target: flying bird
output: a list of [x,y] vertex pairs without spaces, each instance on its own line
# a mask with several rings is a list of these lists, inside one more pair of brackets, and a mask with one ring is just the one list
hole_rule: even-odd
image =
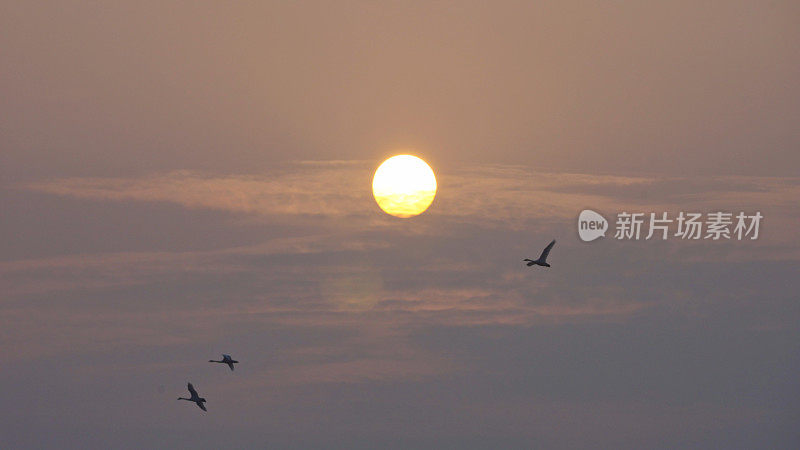
[[557,241],[555,239],[547,245],[537,260],[526,259],[522,260],[527,262],[527,266],[540,265],[538,266],[551,267],[546,261],[550,251]]
[[223,363],[228,365],[231,371],[235,370],[234,369],[234,364],[238,363],[238,361],[232,359],[230,355],[224,354],[222,355],[224,359],[220,360],[209,360],[209,362],[219,363]]
[[190,401],[196,403],[198,407],[204,411],[207,411],[204,405],[206,399],[198,396],[198,394],[191,383],[188,383],[188,389],[191,395],[191,398],[178,397],[178,400],[185,400]]

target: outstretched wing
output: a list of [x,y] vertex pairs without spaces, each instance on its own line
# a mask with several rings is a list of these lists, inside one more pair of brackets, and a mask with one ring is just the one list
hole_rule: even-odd
[[204,406],[204,402],[196,402],[196,403],[200,409],[204,410],[202,411],[207,411],[206,407]]
[[198,395],[197,392],[193,386],[192,383],[188,383],[188,389],[192,397],[196,397]]
[[550,252],[550,251],[557,241],[555,239],[550,243],[549,243],[547,247],[543,250],[541,255],[539,258],[539,260],[544,262],[548,256]]
[[224,360],[230,360],[232,359],[230,355],[226,354],[224,354],[222,355]]
[[227,362],[227,364],[232,371],[234,370],[234,366],[233,362]]

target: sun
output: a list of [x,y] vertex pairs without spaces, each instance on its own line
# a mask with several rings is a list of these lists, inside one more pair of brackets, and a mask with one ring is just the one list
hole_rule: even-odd
[[410,155],[398,155],[385,160],[378,168],[375,173],[372,186],[374,197],[379,206],[384,212],[397,217],[406,218],[418,215],[425,211],[433,201],[437,188],[437,182],[433,171],[427,163],[418,157]]

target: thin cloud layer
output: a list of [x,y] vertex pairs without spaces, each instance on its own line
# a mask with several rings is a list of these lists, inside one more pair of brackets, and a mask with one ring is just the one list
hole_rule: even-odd
[[[757,207],[766,208],[788,206],[800,195],[800,179],[782,177],[630,177],[565,173],[535,172],[523,167],[489,166],[450,171],[439,175],[440,188],[431,214],[468,220],[482,220],[519,225],[520,221],[547,218],[551,220],[573,217],[581,208],[590,206],[599,210],[613,210],[632,207],[669,209]],[[20,188],[67,197],[111,201],[169,202],[188,208],[203,208],[263,216],[302,215],[326,217],[372,216],[376,208],[370,192],[371,167],[364,161],[305,161],[268,175],[236,175],[216,176],[188,171],[178,171],[138,178],[67,178],[25,184]]]
[[[700,420],[731,425],[785,417],[785,407],[763,403],[769,396],[793,395],[786,377],[798,361],[764,351],[768,347],[781,354],[791,350],[798,316],[790,265],[799,259],[791,224],[799,215],[790,199],[797,191],[797,180],[784,178],[648,178],[535,172],[523,167],[492,166],[439,173],[440,191],[429,212],[408,221],[387,217],[378,210],[368,189],[371,169],[366,162],[300,162],[265,175],[215,175],[184,171],[134,178],[68,178],[18,185],[19,203],[48,201],[58,206],[42,227],[45,233],[74,220],[88,206],[138,208],[136,225],[165,233],[159,242],[182,238],[171,250],[133,240],[121,251],[111,238],[126,239],[126,223],[105,230],[111,251],[55,254],[0,261],[0,282],[4,287],[0,321],[7,358],[25,363],[21,369],[30,379],[62,361],[91,361],[70,369],[70,378],[57,381],[60,402],[81,404],[81,417],[94,417],[90,404],[103,404],[104,395],[73,398],[74,380],[120,380],[142,394],[137,401],[142,411],[175,399],[165,380],[195,380],[232,428],[253,419],[267,429],[316,413],[308,405],[328,395],[356,402],[369,394],[379,416],[410,399],[414,407],[444,405],[462,421],[489,423],[527,443],[533,438],[521,432],[534,417],[519,402],[560,412],[560,420],[585,420],[596,410],[634,421],[654,435],[667,420],[678,424],[689,409]],[[766,215],[761,239],[750,242],[618,242],[611,237],[589,244],[579,242],[574,231],[578,211],[588,207],[609,214],[619,211],[758,209]],[[197,364],[223,351],[243,360],[232,381],[225,372],[198,372]],[[552,269],[525,268],[521,258],[535,256],[552,236],[559,240],[550,256]],[[136,416],[142,427],[181,420],[179,411],[163,410],[160,416]],[[750,390],[751,396],[732,417],[722,413],[731,393]],[[248,231],[238,245],[207,245],[209,229],[220,236]],[[46,400],[34,390],[21,413],[30,422]],[[652,407],[644,398],[663,403],[679,397],[686,407]],[[88,247],[94,236],[77,234],[76,248]],[[9,371],[0,381],[26,385]],[[523,414],[507,425],[492,418]],[[776,370],[747,373],[752,363]],[[21,402],[17,393],[8,393],[5,402]],[[702,396],[692,392],[699,382],[706,386]],[[262,407],[283,412],[264,417]],[[114,390],[100,381],[101,393]],[[354,414],[346,406],[336,414]],[[370,429],[382,429],[377,418]],[[437,435],[431,428],[419,436]]]

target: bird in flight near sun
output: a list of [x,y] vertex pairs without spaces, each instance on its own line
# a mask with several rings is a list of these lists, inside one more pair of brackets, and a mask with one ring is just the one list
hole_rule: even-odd
[[204,405],[206,399],[199,396],[197,392],[193,386],[192,383],[188,383],[188,389],[191,395],[191,398],[178,397],[178,400],[185,400],[190,401],[196,403],[198,407],[204,411],[207,411]]
[[223,359],[221,360],[209,360],[209,362],[220,363],[227,364],[229,367],[232,372],[234,369],[234,364],[238,363],[238,361],[234,360],[233,360],[231,356],[227,354],[223,354]]
[[437,182],[433,171],[427,163],[418,157],[410,155],[396,155],[383,162],[376,171],[373,180],[373,195],[380,208],[385,212],[396,217],[406,218],[418,215],[424,212],[433,201],[437,188]]
[[538,266],[551,267],[546,261],[550,251],[557,241],[555,240],[551,241],[543,251],[537,260],[526,259],[522,260],[527,262],[526,266],[540,265]]

